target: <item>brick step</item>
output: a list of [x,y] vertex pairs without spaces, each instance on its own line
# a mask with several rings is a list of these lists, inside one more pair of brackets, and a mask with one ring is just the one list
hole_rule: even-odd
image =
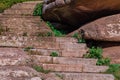
[[96,65],[97,59],[92,59],[80,58],[76,58],[62,57],[56,57],[46,56],[32,55],[31,56],[31,57],[33,61],[35,64],[44,63],[57,64],[65,64],[78,65],[78,64],[81,65]]
[[0,48],[0,66],[8,66],[12,65],[10,66],[15,65],[13,66],[17,65],[15,66],[20,65],[28,65],[29,61],[30,63],[30,58],[22,49],[12,48]]
[[59,76],[64,80],[114,80],[114,76],[110,74],[102,74],[98,73],[100,74],[94,73],[57,73],[55,74]]
[[28,77],[32,77],[39,76],[39,73],[33,69],[29,67],[25,66],[3,66],[5,67],[0,67],[0,77],[8,77],[17,78]]
[[84,72],[95,73],[104,72],[109,68],[106,66],[100,66],[86,65],[78,65],[64,64],[44,64],[42,65],[45,70],[49,70],[57,72]]
[[24,16],[29,15],[33,15],[33,10],[29,9],[25,9],[27,10],[23,9],[24,10],[21,9],[16,10],[12,9],[8,9],[6,10],[5,10],[3,14],[10,15],[26,15]]

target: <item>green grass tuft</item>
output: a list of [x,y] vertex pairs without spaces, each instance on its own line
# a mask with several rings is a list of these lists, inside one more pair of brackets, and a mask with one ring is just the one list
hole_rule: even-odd
[[53,52],[49,55],[53,57],[58,57],[59,56],[57,52]]
[[33,67],[37,72],[41,72],[47,74],[52,70],[44,70],[43,67],[39,66],[33,66]]
[[86,42],[85,39],[82,38],[79,34],[80,33],[74,33],[73,38],[76,38],[78,41],[78,43],[85,43]]
[[51,29],[56,37],[62,37],[66,35],[66,32],[62,30],[59,30],[55,29],[53,25],[48,21],[46,22],[47,24]]
[[89,49],[89,53],[84,55],[85,58],[94,58],[99,60],[97,62],[96,65],[109,65],[110,63],[110,59],[108,58],[104,58],[102,55],[103,51],[102,48],[98,47],[91,47],[93,48]]
[[14,4],[19,3],[26,1],[36,1],[34,0],[0,0],[0,13],[4,11],[6,9],[10,7]]
[[109,65],[109,69],[104,73],[110,74],[113,74],[115,78],[115,80],[120,80],[120,64],[113,64]]
[[33,15],[36,16],[42,16],[42,13],[43,3],[38,3],[40,4],[37,4],[34,10]]

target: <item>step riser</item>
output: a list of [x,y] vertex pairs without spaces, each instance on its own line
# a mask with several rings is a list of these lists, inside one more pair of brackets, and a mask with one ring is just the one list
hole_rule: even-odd
[[89,59],[77,58],[60,58],[57,57],[53,58],[53,63],[56,64],[70,64],[73,65],[71,64],[77,65],[75,64],[79,65],[77,64],[81,65],[79,64],[84,65],[96,65],[97,60],[93,59]]
[[94,66],[86,65],[88,66],[84,65],[69,65],[65,64],[67,65],[59,64],[43,64],[43,68],[47,70],[49,70],[57,72],[86,72],[95,73],[104,72],[109,68],[105,66]]
[[85,53],[86,55],[87,50],[75,51],[77,50],[73,51],[65,51],[63,49],[62,53],[62,56],[65,57],[73,57],[82,58]]
[[69,64],[73,65],[71,64],[76,65],[96,65],[96,61],[98,60],[93,59],[89,59],[75,58],[68,58],[60,57],[56,57],[44,56],[35,55],[31,56],[34,63],[34,64],[45,63],[58,64]]
[[108,74],[110,75],[106,74],[97,74],[91,73],[93,74],[89,73],[55,73],[58,74],[63,77],[63,80],[114,80],[114,79],[113,75],[112,75]]

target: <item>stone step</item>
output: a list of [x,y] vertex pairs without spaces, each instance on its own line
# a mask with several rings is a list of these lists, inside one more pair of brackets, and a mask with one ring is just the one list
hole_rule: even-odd
[[11,7],[13,9],[32,9],[33,10],[36,6],[36,4],[41,3],[44,1],[40,1],[38,2],[28,2],[30,3],[26,2],[16,4]]
[[70,50],[68,51],[73,50],[74,50],[87,49],[87,45],[84,43],[76,43],[67,42],[63,43],[60,43],[61,47],[61,49]]
[[44,0],[40,0],[36,1],[27,1],[22,3],[24,3],[33,4],[42,3],[43,1]]
[[60,54],[64,57],[72,57],[81,58],[86,54],[88,50],[80,49],[77,50],[79,51],[75,50],[70,51],[62,50],[62,54]]
[[39,73],[33,69],[29,67],[23,66],[3,66],[5,67],[0,67],[0,77],[8,77],[17,78],[28,77],[32,77],[39,76]]
[[59,56],[63,56],[61,55],[61,51],[58,49],[30,49],[30,54],[33,55],[37,55],[46,56],[50,56],[52,52],[56,52]]
[[50,42],[42,42],[40,41],[41,37],[33,37],[35,36],[31,37],[17,36],[0,36],[0,46],[9,47],[17,47],[24,48],[31,47],[39,49],[56,49],[56,50],[60,49],[60,47],[58,43]]
[[59,37],[61,38],[57,37],[56,40],[58,42],[63,43],[67,42],[76,43],[79,41],[77,39],[70,37]]
[[81,49],[77,51],[76,50],[68,51],[64,50],[60,48],[59,43],[58,46],[55,46],[57,47],[52,49],[51,47],[45,49],[44,47],[41,47],[41,49],[30,49],[30,54],[33,55],[38,55],[47,56],[51,56],[49,55],[53,52],[56,52],[57,53],[59,57],[71,57],[82,58],[84,54],[86,54],[88,50],[82,49]]
[[[62,46],[62,42],[64,44],[71,43],[69,44],[77,43],[77,40],[75,38],[69,37],[44,37],[40,40],[43,42],[54,42],[61,43]],[[86,45],[84,44],[83,44],[84,46]],[[81,45],[81,44],[80,43],[80,45]]]
[[35,21],[40,22],[41,20],[39,16],[27,16],[15,15],[1,15],[0,17],[0,21],[3,21],[7,20],[12,19],[16,20],[21,19],[28,21],[37,22]]
[[83,65],[96,65],[97,60],[96,59],[92,59],[80,58],[76,58],[62,57],[53,57],[53,63],[56,64],[69,64],[73,65],[71,64],[75,65],[79,64],[80,66],[80,64]]
[[46,36],[48,32],[51,33],[53,32],[51,30],[44,21],[40,21],[39,17],[34,17],[36,18],[32,17],[34,18],[30,17],[29,18],[27,17],[16,17],[12,18],[14,17],[10,17],[8,18],[0,19],[1,20],[0,23],[4,30],[4,27],[6,30],[6,28],[9,30],[2,32],[7,35],[10,34],[8,35],[13,34],[19,36],[21,36],[25,34],[27,35],[25,36],[40,36],[46,34]]
[[23,77],[19,78],[17,77],[18,78],[10,77],[2,77],[1,75],[0,80],[42,80],[41,77]]
[[65,64],[78,65],[96,65],[97,59],[92,59],[80,58],[76,58],[62,57],[56,57],[46,56],[32,55],[31,54],[32,62],[33,60],[34,64],[38,64],[39,66],[39,63],[44,63],[57,64]]
[[57,72],[84,72],[95,73],[104,72],[109,68],[106,66],[100,66],[86,65],[78,65],[64,64],[43,64],[43,68],[46,70],[49,70]]
[[22,49],[12,48],[0,48],[0,66],[11,66],[15,65],[13,66],[24,65],[28,65],[30,61],[30,57],[26,54],[28,53],[25,53]]
[[96,73],[57,73],[55,74],[59,76],[64,80],[114,80],[114,76],[110,74],[102,74],[98,73],[100,74]]
[[2,14],[11,15],[21,15],[25,16],[29,15],[33,15],[33,11],[35,10],[28,9],[24,10],[26,9],[17,9],[19,10],[15,9],[17,10],[12,9],[8,9],[3,11],[5,12]]

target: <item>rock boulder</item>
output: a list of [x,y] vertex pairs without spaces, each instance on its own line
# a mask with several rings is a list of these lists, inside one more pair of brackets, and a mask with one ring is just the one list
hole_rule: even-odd
[[68,29],[72,28],[76,29],[81,25],[85,24],[85,23],[101,17],[108,15],[114,14],[120,12],[120,1],[118,0],[44,0],[43,10],[43,14],[42,15],[44,20],[48,20],[54,22],[58,22],[62,24],[66,24],[68,25]]

